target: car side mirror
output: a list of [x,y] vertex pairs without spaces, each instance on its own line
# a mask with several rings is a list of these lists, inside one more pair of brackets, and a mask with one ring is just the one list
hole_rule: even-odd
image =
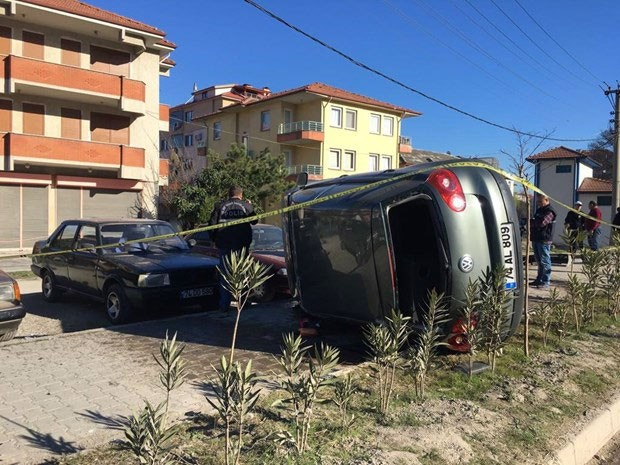
[[187,242],[190,247],[194,247],[197,243],[197,241],[196,240],[192,238],[193,239],[189,239]]

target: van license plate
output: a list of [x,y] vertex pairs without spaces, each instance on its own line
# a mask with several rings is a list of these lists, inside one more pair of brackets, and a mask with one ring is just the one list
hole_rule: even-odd
[[180,295],[181,299],[193,298],[198,297],[209,296],[214,294],[214,290],[213,287],[206,287],[204,288],[190,289],[181,291]]
[[502,245],[503,260],[504,268],[506,272],[506,276],[505,289],[512,290],[517,288],[516,271],[516,265],[518,261],[514,251],[513,243],[514,239],[513,228],[513,223],[502,223],[500,229],[500,237]]

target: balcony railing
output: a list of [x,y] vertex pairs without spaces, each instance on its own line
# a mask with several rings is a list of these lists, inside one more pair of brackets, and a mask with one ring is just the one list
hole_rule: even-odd
[[280,124],[278,130],[278,134],[287,134],[300,131],[304,131],[323,132],[323,123],[314,121],[297,121],[299,122],[284,123]]
[[322,176],[322,166],[316,165],[302,164],[304,165],[294,165],[287,167],[288,173],[289,175],[294,174],[305,172],[312,176]]
[[411,146],[411,138],[407,136],[400,136],[399,139],[399,143],[403,145],[407,145]]

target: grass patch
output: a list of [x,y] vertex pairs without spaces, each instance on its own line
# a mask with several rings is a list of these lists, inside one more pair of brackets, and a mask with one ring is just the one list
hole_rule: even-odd
[[608,385],[608,381],[604,375],[598,373],[591,369],[586,369],[579,372],[573,379],[576,384],[580,387],[582,391],[595,394],[598,394],[606,391]]
[[11,272],[6,273],[14,279],[36,279],[38,278],[35,274],[30,271],[15,271]]

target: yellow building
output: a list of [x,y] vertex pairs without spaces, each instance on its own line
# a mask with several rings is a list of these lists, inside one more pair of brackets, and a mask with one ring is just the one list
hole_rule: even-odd
[[[221,86],[194,92],[194,102],[173,108],[178,115],[185,115],[184,111],[194,111],[201,101],[203,110],[189,118],[183,116],[186,122],[191,122],[184,131],[200,131],[201,149],[190,153],[197,158],[204,156],[209,149],[222,154],[228,151],[232,143],[243,144],[251,154],[267,149],[273,154],[284,154],[286,165],[290,174],[306,171],[311,179],[326,179],[354,173],[399,168],[399,153],[409,153],[411,149],[410,139],[401,135],[401,122],[405,118],[421,115],[415,111],[320,83],[314,83],[299,88],[273,93],[267,88],[256,88],[247,85],[233,86],[220,92],[218,101],[215,92],[207,92]],[[221,96],[229,98],[224,101]]]

